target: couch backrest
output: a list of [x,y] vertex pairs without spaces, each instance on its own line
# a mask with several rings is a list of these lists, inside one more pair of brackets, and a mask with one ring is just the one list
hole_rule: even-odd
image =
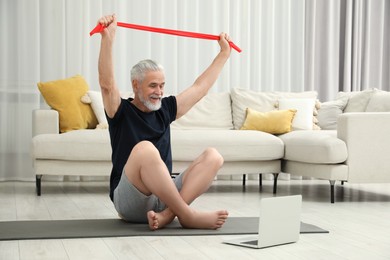
[[348,97],[348,101],[346,105],[343,110],[343,112],[365,112],[368,104],[372,96],[376,90],[374,89],[369,89],[361,91],[345,92],[339,92],[337,95],[337,99],[343,98],[344,97]]
[[300,99],[312,99],[316,100],[318,94],[316,91],[296,92],[259,92],[247,89],[233,88],[231,91],[232,106],[234,127],[236,129],[240,129],[244,122],[246,117],[246,109],[249,108],[261,112],[266,112],[271,111],[277,109],[278,100],[283,99],[289,98]]
[[189,129],[233,129],[231,103],[230,92],[221,92],[219,93],[209,93],[203,98],[189,111],[183,116],[171,124],[171,129],[180,129],[184,130]]
[[340,99],[342,97],[347,97],[348,101],[346,105],[343,110],[344,113],[353,112],[390,112],[390,92],[372,88],[360,91],[344,92],[339,92],[336,99]]
[[202,99],[185,115],[171,124],[172,129],[240,129],[246,118],[246,109],[251,108],[257,111],[266,112],[277,109],[278,101],[282,99],[317,99],[317,91],[295,92],[259,92],[246,89],[232,88],[231,92],[211,93],[208,94]]
[[381,90],[376,90],[372,95],[369,102],[368,103],[365,111],[368,112],[390,112],[390,92]]

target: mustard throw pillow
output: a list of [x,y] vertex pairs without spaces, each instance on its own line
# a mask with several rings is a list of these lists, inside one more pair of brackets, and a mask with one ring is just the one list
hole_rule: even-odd
[[95,128],[97,124],[97,120],[92,109],[89,104],[85,104],[81,102],[81,97],[86,94],[89,88],[88,85],[82,76],[78,75],[65,79],[37,83],[39,89],[47,104],[52,108],[59,112],[59,116],[60,132],[62,133],[73,130],[91,128]]
[[292,122],[294,118],[296,111],[295,109],[283,110],[275,110],[267,112],[259,112],[249,108],[247,108],[246,113],[246,118],[242,127],[241,126],[241,130],[256,130],[266,132],[272,134],[281,134],[286,133],[291,131],[292,127]]

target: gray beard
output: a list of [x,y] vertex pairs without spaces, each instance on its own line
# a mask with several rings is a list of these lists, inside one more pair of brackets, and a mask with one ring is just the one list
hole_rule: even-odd
[[149,101],[144,99],[142,95],[144,93],[140,92],[139,91],[138,96],[140,100],[143,104],[145,106],[150,110],[152,111],[156,111],[160,109],[161,107],[161,100],[156,104],[154,104]]

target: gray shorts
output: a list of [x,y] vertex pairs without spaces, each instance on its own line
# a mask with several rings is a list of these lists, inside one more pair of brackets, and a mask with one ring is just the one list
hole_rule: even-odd
[[[117,211],[123,219],[130,222],[141,223],[147,223],[147,212],[151,210],[156,212],[160,212],[164,210],[166,206],[158,197],[153,194],[148,196],[139,191],[132,183],[130,183],[123,170],[121,178],[119,183],[117,187],[114,191],[114,205]],[[182,179],[185,172],[182,172],[173,179],[172,179],[179,192],[182,187]]]

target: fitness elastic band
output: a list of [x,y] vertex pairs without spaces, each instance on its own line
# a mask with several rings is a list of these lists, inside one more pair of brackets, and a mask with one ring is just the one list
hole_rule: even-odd
[[[195,38],[211,40],[219,40],[220,37],[218,35],[214,35],[199,33],[184,31],[168,29],[154,27],[131,24],[127,23],[117,22],[117,26],[134,29],[159,33],[169,34],[178,36]],[[90,36],[94,35],[93,34],[102,32],[105,28],[106,27],[100,24],[99,24],[90,32]],[[233,43],[234,42],[229,41],[230,46],[238,52],[241,52],[241,49]]]

